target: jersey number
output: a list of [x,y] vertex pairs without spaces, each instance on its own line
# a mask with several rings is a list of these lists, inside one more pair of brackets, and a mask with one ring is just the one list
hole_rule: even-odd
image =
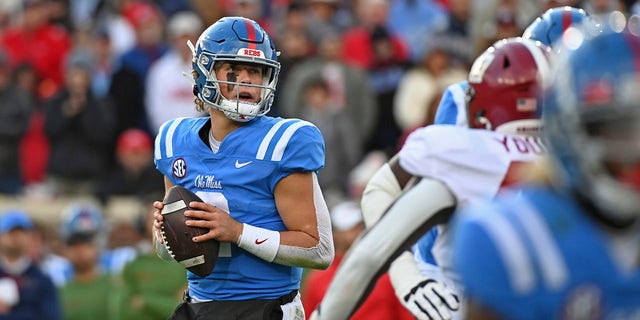
[[[202,200],[215,206],[229,213],[229,206],[227,200],[222,193],[218,192],[198,191],[196,193]],[[223,257],[227,258],[232,256],[231,251],[231,247],[229,242],[220,242],[218,257]]]

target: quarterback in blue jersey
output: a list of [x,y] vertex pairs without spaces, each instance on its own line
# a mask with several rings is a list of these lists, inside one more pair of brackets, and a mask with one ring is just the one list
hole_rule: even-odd
[[[205,203],[191,202],[193,209],[185,212],[186,216],[203,220],[189,221],[186,225],[208,228],[209,232],[192,240],[198,242],[215,239],[221,242],[218,258],[212,274],[202,277],[188,271],[188,300],[177,309],[174,317],[180,319],[181,312],[191,313],[197,319],[304,319],[304,314],[298,291],[303,267],[323,269],[330,265],[334,255],[329,214],[317,181],[316,172],[324,166],[324,144],[322,135],[312,123],[296,119],[271,118],[265,115],[271,107],[280,68],[274,47],[267,33],[254,20],[238,17],[223,17],[205,30],[195,45],[189,44],[193,52],[192,64],[197,108],[210,112],[207,118],[179,118],[168,121],[161,127],[155,141],[155,165],[165,175],[165,186],[181,185],[196,193]],[[156,201],[155,206],[156,249],[162,254],[165,249],[158,234],[162,221],[162,202]]]
[[466,209],[453,224],[454,265],[460,276],[468,299],[467,319],[633,319],[640,314],[640,138],[640,66],[640,42],[637,26],[629,21],[629,30],[624,30],[625,18],[619,11],[608,20],[616,23],[613,28],[593,37],[586,33],[574,35],[580,45],[563,53],[556,65],[559,71],[544,104],[543,123],[550,152],[549,183],[532,183],[495,199],[494,203],[478,204]]

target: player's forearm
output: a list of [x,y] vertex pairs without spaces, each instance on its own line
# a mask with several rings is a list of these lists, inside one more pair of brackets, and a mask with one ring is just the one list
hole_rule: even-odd
[[244,225],[243,232],[238,242],[239,247],[250,252],[266,261],[286,265],[317,269],[327,269],[334,257],[334,249],[330,217],[319,186],[314,175],[314,192],[313,196],[317,230],[317,239],[312,234],[299,231],[288,231],[280,232]]

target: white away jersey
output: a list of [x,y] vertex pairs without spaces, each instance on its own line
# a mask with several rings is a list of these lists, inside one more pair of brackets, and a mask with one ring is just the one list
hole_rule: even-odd
[[[199,131],[210,123],[210,118],[180,118],[168,121],[160,129],[155,141],[155,162],[157,169],[170,179],[173,184],[183,186],[194,192],[205,201],[225,210],[237,221],[255,226],[278,231],[287,230],[277,211],[273,193],[276,185],[281,179],[294,172],[317,171],[324,166],[324,140],[318,129],[311,123],[296,119],[275,118],[262,116],[232,132],[221,142],[218,153],[213,153],[208,144],[200,138]],[[302,269],[269,263],[229,243],[222,243],[215,269],[209,276],[202,278],[190,272],[188,274],[190,294],[198,299],[233,300],[256,299],[274,299],[299,288]]]
[[459,205],[464,205],[471,200],[491,198],[495,196],[501,186],[509,184],[513,178],[510,174],[518,164],[538,160],[547,152],[540,137],[515,135],[511,135],[482,129],[471,129],[446,125],[432,125],[415,130],[409,137],[399,153],[400,164],[403,169],[414,176],[429,177],[442,181],[449,187],[455,196]]
[[[524,163],[536,161],[542,158],[546,152],[541,137],[512,135],[481,129],[471,129],[448,125],[432,125],[415,130],[409,137],[399,153],[400,166],[410,174],[420,177],[429,177],[443,182],[450,189],[457,200],[457,207],[466,205],[472,201],[493,198],[501,188],[514,182],[516,168]],[[452,270],[448,236],[444,225],[432,229],[418,241],[414,249],[417,260],[426,264],[439,265],[448,277],[456,277]],[[419,265],[424,272],[433,268],[427,265]]]

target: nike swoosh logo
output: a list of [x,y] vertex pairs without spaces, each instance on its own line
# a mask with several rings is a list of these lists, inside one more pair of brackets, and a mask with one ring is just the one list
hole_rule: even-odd
[[254,161],[251,161],[240,163],[237,159],[235,163],[235,168],[241,168],[246,166],[252,163]]
[[263,243],[269,239],[267,238],[266,238],[262,240],[261,241],[257,239],[255,240],[255,244],[258,245],[262,244]]

